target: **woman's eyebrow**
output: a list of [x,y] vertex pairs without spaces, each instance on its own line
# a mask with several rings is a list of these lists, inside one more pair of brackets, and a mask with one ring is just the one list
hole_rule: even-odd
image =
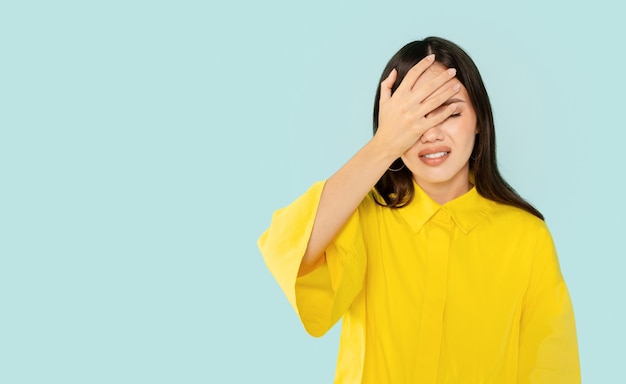
[[457,98],[452,98],[450,99],[449,99],[441,105],[447,106],[445,105],[449,105],[453,103],[465,102],[464,100]]

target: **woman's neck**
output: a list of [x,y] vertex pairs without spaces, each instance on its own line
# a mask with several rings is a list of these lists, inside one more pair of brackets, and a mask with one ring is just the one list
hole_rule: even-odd
[[415,181],[429,197],[439,204],[442,205],[459,197],[468,192],[473,186],[469,180],[468,174],[466,177],[458,177],[452,180],[446,182],[432,183],[421,181],[414,176]]

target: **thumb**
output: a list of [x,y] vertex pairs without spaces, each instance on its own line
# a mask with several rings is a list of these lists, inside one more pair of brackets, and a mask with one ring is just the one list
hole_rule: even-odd
[[381,88],[380,101],[384,101],[390,99],[391,97],[392,92],[392,88],[396,80],[397,76],[397,71],[394,67],[386,79],[382,81],[381,86]]

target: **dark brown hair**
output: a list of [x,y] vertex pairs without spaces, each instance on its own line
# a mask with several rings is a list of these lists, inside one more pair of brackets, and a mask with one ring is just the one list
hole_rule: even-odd
[[[457,69],[457,78],[465,87],[476,114],[478,130],[472,154],[469,160],[470,171],[474,176],[474,183],[478,193],[487,199],[520,208],[542,219],[543,215],[529,203],[522,198],[501,176],[497,166],[494,120],[488,95],[478,69],[467,53],[453,42],[437,37],[429,37],[421,41],[414,41],[404,46],[390,59],[381,76],[376,94],[373,119],[374,135],[377,131],[380,93],[380,84],[394,68],[398,71],[396,82],[392,88],[393,93],[411,68],[426,56],[434,53],[436,61],[447,67]],[[397,172],[387,170],[374,187],[385,202],[376,200],[378,204],[394,208],[399,208],[406,205],[413,199],[415,194],[411,171],[404,167],[403,161],[399,158],[391,165],[390,169],[401,169]]]

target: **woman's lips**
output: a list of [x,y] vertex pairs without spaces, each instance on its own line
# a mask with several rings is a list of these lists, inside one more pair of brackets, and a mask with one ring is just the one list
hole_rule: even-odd
[[448,158],[452,148],[446,147],[436,147],[432,148],[424,149],[418,154],[421,161],[427,165],[431,166],[435,166],[440,164],[444,162]]

